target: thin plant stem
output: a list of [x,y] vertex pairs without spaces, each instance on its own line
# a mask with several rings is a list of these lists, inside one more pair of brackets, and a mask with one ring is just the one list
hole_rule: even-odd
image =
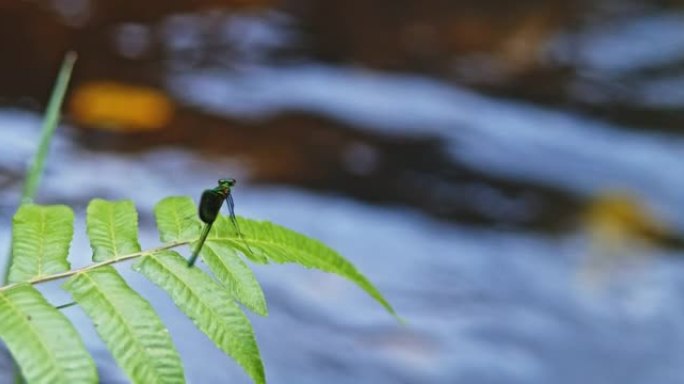
[[87,266],[63,272],[37,277],[25,282],[11,284],[0,287],[0,291],[8,290],[18,285],[28,283],[33,285],[43,283],[68,277],[104,266],[109,265],[144,256],[150,255],[185,245],[190,244],[190,241],[181,241],[162,245],[162,246],[125,255],[99,262],[91,264]]
[[74,52],[68,52],[64,59],[45,113],[41,130],[41,135],[38,149],[27,171],[27,176],[23,191],[21,200],[22,204],[33,202],[42,176],[49,147],[60,119],[60,112],[74,65],[78,55]]

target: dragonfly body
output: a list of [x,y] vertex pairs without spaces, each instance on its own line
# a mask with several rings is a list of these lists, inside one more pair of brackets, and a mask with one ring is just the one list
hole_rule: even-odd
[[[213,224],[217,217],[221,207],[228,196],[222,190],[208,189],[203,192],[200,200],[199,211],[199,218],[206,224]],[[229,190],[227,194],[231,194]]]
[[228,205],[232,221],[239,237],[242,238],[242,236],[237,225],[237,221],[234,214],[231,192],[231,188],[236,184],[236,180],[231,178],[226,179],[220,179],[216,188],[205,190],[202,194],[198,211],[201,221],[205,223],[204,227],[197,245],[188,263],[189,267],[193,266],[206,239],[210,231],[212,225],[216,219],[224,202],[229,201]]

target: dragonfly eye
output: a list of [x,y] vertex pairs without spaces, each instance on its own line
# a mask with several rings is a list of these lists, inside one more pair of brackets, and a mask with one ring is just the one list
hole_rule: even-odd
[[218,180],[218,184],[221,186],[233,187],[236,183],[236,180],[233,178],[226,178],[224,179],[220,179]]

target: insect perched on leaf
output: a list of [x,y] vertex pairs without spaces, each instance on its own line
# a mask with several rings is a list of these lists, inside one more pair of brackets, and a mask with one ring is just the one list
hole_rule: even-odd
[[[188,262],[189,267],[193,266],[198,256],[214,222],[218,215],[224,200],[228,207],[231,221],[238,237],[244,242],[244,239],[240,231],[234,211],[234,202],[231,193],[231,188],[235,186],[236,180],[232,178],[218,179],[218,186],[212,189],[208,189],[203,192],[200,201],[199,210],[199,217],[205,224],[200,236],[199,242],[194,250],[192,255]],[[251,253],[249,245],[245,243],[247,250]]]

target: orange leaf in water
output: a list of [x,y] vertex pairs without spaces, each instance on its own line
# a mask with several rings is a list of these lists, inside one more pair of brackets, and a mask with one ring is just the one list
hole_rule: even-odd
[[174,110],[173,103],[165,94],[153,88],[130,85],[107,81],[99,81],[86,83],[76,88],[73,94],[70,105],[71,114],[79,124],[115,131],[131,132],[138,131],[152,131],[164,128],[172,118]]

